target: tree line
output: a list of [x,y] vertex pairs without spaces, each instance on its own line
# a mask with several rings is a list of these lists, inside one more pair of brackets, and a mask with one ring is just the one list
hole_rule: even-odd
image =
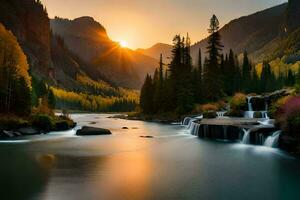
[[173,40],[172,60],[166,68],[161,55],[159,66],[155,71],[153,76],[147,75],[141,90],[140,101],[140,105],[143,113],[148,114],[154,114],[174,112],[180,115],[190,113],[193,109],[195,104],[200,104],[217,101],[227,96],[233,96],[236,92],[253,93],[263,93],[273,91],[281,88],[285,86],[292,86],[296,83],[297,75],[290,70],[284,73],[283,72],[276,76],[267,62],[263,62],[262,70],[260,74],[248,57],[247,51],[243,55],[243,60],[240,65],[238,57],[231,49],[225,56],[222,52],[224,47],[222,44],[219,29],[219,20],[214,14],[210,21],[209,34],[206,50],[206,57],[202,61],[202,53],[200,48],[197,62],[194,66],[190,52],[191,44],[189,36],[183,37],[176,35]]

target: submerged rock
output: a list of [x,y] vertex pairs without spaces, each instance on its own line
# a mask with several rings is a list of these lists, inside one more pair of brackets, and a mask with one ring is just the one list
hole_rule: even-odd
[[93,135],[110,135],[112,134],[110,130],[101,128],[91,127],[85,126],[81,128],[82,129],[77,130],[76,135],[86,136]]
[[142,138],[154,138],[154,136],[139,136]]

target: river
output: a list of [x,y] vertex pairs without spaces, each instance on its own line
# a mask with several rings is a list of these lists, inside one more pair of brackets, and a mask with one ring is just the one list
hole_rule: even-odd
[[[101,127],[110,129],[113,134],[109,136],[91,136],[81,137],[75,136],[75,130],[63,132],[53,132],[46,135],[25,137],[14,141],[0,141],[0,194],[2,200],[24,200],[29,199],[48,200],[159,200],[278,200],[300,199],[300,161],[277,149],[217,141],[208,141],[189,135],[181,125],[167,125],[146,122],[107,118],[110,115],[102,114],[77,114],[71,116],[80,126],[87,125]],[[147,135],[155,136],[153,138],[140,138]],[[129,129],[122,129],[125,125]]]

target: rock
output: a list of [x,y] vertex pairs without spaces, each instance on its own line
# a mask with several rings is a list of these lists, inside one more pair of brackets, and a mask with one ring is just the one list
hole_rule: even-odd
[[20,133],[23,135],[35,135],[40,134],[40,131],[36,129],[31,127],[26,127],[28,128],[21,128],[16,131]]
[[122,129],[130,129],[127,127],[122,127]]
[[142,138],[154,138],[154,136],[139,136]]
[[292,153],[296,151],[297,149],[298,144],[299,146],[299,141],[292,137],[287,135],[281,135],[279,141],[279,148]]
[[85,126],[81,128],[82,129],[77,130],[76,135],[86,136],[93,135],[109,135],[113,134],[109,131],[111,130],[100,128],[98,128]]

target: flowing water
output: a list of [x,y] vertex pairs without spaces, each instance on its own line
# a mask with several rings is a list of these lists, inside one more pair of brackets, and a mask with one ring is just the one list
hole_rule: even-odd
[[[114,133],[108,136],[77,137],[74,130],[63,132],[55,132],[42,136],[35,136],[22,138],[17,141],[0,141],[0,195],[3,200],[31,199],[44,200],[160,200],[254,200],[279,200],[300,199],[300,161],[276,149],[246,145],[203,140],[186,133],[186,128],[181,125],[166,125],[137,121],[129,121],[118,119],[109,119],[107,115],[84,114],[71,116],[81,125],[89,125],[108,128]],[[154,138],[140,138],[148,135],[154,136]],[[125,125],[129,129],[122,129]]]

